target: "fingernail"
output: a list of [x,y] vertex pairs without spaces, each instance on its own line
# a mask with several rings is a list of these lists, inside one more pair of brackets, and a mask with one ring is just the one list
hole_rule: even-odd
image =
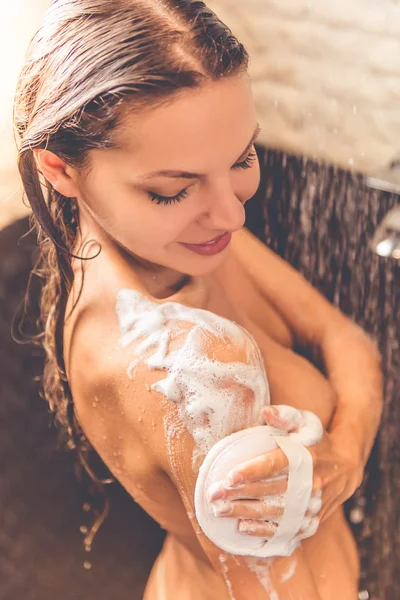
[[241,474],[233,471],[233,472],[228,473],[227,477],[226,478],[226,487],[229,488],[235,488],[242,484],[243,480],[243,478]]
[[231,504],[224,502],[219,501],[214,506],[213,504],[212,509],[215,517],[216,516],[226,516],[232,513],[233,508]]
[[207,498],[208,502],[212,502],[223,499],[224,497],[224,492],[225,492],[222,484],[217,482],[218,483],[214,483],[208,488],[207,493]]
[[243,533],[254,532],[256,531],[256,525],[254,521],[255,520],[241,520],[240,522],[239,520],[238,528],[239,532]]

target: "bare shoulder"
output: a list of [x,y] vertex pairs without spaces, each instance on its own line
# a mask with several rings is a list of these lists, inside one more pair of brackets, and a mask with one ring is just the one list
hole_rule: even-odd
[[159,303],[152,301],[133,289],[121,289],[113,303],[101,302],[81,309],[70,326],[68,372],[78,419],[86,434],[105,462],[113,463],[113,452],[125,454],[120,448],[128,439],[130,452],[146,447],[146,460],[167,472],[172,468],[168,451],[169,429],[178,427],[182,430],[181,442],[185,444],[187,452],[191,454],[196,442],[206,454],[208,446],[236,430],[255,424],[262,406],[267,401],[268,391],[262,359],[253,340],[243,329],[231,322],[204,311],[169,302]]

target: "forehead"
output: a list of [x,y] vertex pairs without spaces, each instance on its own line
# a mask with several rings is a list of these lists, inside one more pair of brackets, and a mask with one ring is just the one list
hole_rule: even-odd
[[158,157],[169,158],[172,162],[175,157],[193,156],[197,149],[200,154],[202,149],[206,148],[213,154],[217,154],[223,147],[226,155],[226,148],[231,146],[234,155],[243,150],[253,132],[257,120],[254,107],[249,77],[245,74],[208,83],[200,88],[185,90],[168,102],[160,106],[137,113],[127,114],[123,119],[118,139],[122,153],[132,156],[140,154],[144,159],[148,154],[154,161]]

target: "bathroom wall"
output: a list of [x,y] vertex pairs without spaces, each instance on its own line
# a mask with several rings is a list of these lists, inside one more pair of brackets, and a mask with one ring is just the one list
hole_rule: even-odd
[[228,0],[209,0],[209,4],[232,29],[249,49],[252,58],[251,68],[256,104],[263,128],[262,142],[268,147],[339,165],[346,169],[356,170],[378,178],[400,183],[400,3],[396,0]]
[[49,0],[5,0],[0,3],[0,76],[1,80],[0,93],[0,228],[28,211],[22,202],[22,190],[16,166],[16,152],[12,127],[12,107],[15,88],[17,79],[30,38],[38,27],[43,14],[49,3]]

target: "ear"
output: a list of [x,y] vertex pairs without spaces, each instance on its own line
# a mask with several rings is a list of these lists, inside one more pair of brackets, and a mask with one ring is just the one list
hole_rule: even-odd
[[66,197],[77,197],[79,194],[79,188],[74,177],[74,169],[56,155],[48,150],[34,149],[34,156],[38,169],[52,186],[53,188]]

